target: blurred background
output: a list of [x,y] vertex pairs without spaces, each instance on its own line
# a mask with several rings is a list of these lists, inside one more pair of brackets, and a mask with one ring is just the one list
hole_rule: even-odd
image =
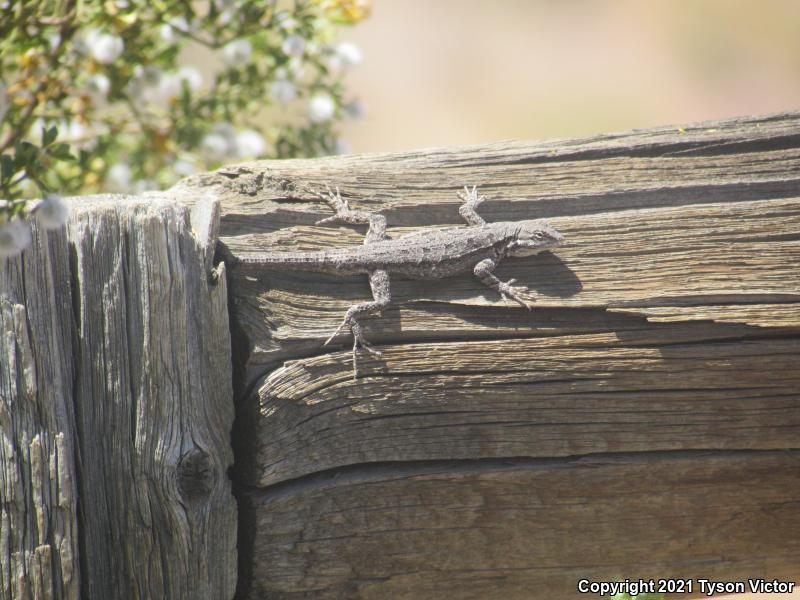
[[344,123],[341,130],[346,152],[371,152],[488,142],[511,138],[524,139],[583,136],[596,133],[796,109],[800,103],[800,2],[796,0],[647,0],[373,0],[371,17],[342,33],[341,39],[357,43],[363,51],[363,63],[344,80],[351,95],[361,98],[366,110],[363,119]]

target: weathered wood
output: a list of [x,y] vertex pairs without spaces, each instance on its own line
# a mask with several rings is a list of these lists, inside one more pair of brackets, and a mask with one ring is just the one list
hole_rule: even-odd
[[[504,303],[469,275],[433,282],[391,281],[396,305],[366,323],[366,336],[385,353],[380,360],[364,355],[361,379],[353,383],[349,351],[321,348],[349,305],[370,297],[366,277],[342,278],[240,265],[230,273],[232,313],[242,352],[240,389],[253,393],[240,402],[237,477],[251,489],[243,500],[244,571],[246,598],[270,591],[277,597],[441,597],[530,597],[530,590],[551,590],[557,598],[579,573],[637,577],[644,571],[643,545],[655,575],[703,573],[735,578],[751,567],[762,577],[786,575],[800,530],[796,517],[775,521],[771,506],[796,506],[800,499],[795,457],[773,453],[800,448],[800,277],[800,113],[543,143],[510,142],[459,149],[245,164],[186,180],[178,189],[191,193],[210,188],[223,199],[221,238],[229,250],[312,249],[361,243],[363,231],[313,225],[330,211],[312,192],[337,185],[354,208],[384,213],[392,236],[419,228],[459,224],[457,189],[476,183],[488,199],[480,209],[487,221],[546,218],[567,236],[568,245],[555,253],[503,262],[497,274],[529,286],[537,304],[532,312]],[[610,524],[594,547],[585,515],[585,543],[567,544],[545,568],[536,565],[552,546],[543,541],[565,519],[574,494],[584,499],[586,515],[604,515]],[[400,531],[373,532],[371,514],[392,516],[419,530],[413,541]],[[757,543],[749,533],[733,534],[734,514],[747,515],[748,528],[772,537],[772,546]],[[564,471],[574,456],[607,456],[611,466]],[[701,545],[687,540],[687,532],[705,523],[723,528]],[[531,500],[533,508],[516,512],[502,500],[512,489]],[[630,499],[620,486],[605,494],[596,482],[622,481],[634,491]],[[651,472],[670,481],[645,498]],[[603,548],[611,544],[626,548],[603,564]],[[663,519],[659,510],[687,510],[685,519]],[[352,511],[338,516],[318,491],[327,497]],[[414,553],[432,543],[437,557]],[[517,465],[513,476],[500,467],[505,460]],[[483,564],[492,578],[477,584]],[[642,540],[633,552],[629,544],[632,534]],[[773,467],[782,485],[767,481]],[[445,527],[450,514],[465,518]]]
[[[796,234],[800,220],[800,115],[790,114],[602,136],[585,140],[535,143],[509,142],[460,149],[343,157],[313,161],[254,162],[189,179],[180,186],[192,192],[212,186],[224,202],[221,238],[231,250],[309,249],[360,244],[364,233],[351,228],[312,225],[330,211],[312,192],[328,184],[338,186],[355,207],[386,213],[390,234],[401,234],[419,227],[460,224],[456,192],[465,184],[478,184],[488,199],[480,209],[489,221],[545,217],[567,235],[568,245],[555,254],[502,263],[500,274],[517,278],[532,289],[539,307],[580,307],[648,313],[657,307],[680,307],[685,319],[704,318],[718,306],[756,304],[761,309],[738,309],[739,322],[757,325],[792,322],[799,294],[796,273],[800,255]],[[364,278],[339,279],[291,273],[275,276],[255,267],[237,271],[233,288],[237,318],[253,345],[248,366],[251,380],[279,361],[315,352],[351,303],[369,293]],[[482,332],[495,335],[498,319],[485,324],[461,317],[465,305],[502,307],[507,332],[528,329],[527,321],[468,275],[439,284],[393,280],[393,294],[401,307],[374,321],[370,339],[389,342],[426,339],[449,340]],[[444,321],[426,313],[431,303],[444,314]]]
[[34,226],[32,246],[17,259],[0,259],[0,596],[2,600],[35,598],[78,599],[81,591],[77,511],[78,499],[77,474],[74,459],[76,448],[73,387],[75,366],[72,360],[72,319],[68,243],[63,231],[46,232]]
[[433,599],[578,598],[578,580],[611,581],[642,578],[706,578],[719,581],[774,577],[797,581],[800,522],[797,491],[800,486],[800,453],[787,452],[750,455],[622,455],[551,461],[519,460],[382,466],[314,477],[245,496],[255,515],[255,556],[258,562],[250,598],[292,598]]
[[390,345],[380,361],[366,361],[362,369],[377,373],[368,379],[353,382],[347,359],[325,355],[301,361],[271,373],[261,388],[262,412],[256,453],[242,457],[241,471],[248,483],[263,486],[353,464],[407,460],[472,459],[512,457],[560,457],[611,452],[643,452],[692,449],[725,450],[795,448],[800,439],[800,339],[741,339],[726,327],[716,334],[713,327],[681,327],[650,328],[618,334],[564,335],[539,338],[472,342],[406,345],[400,350]]
[[[5,555],[38,548],[47,560],[60,555],[61,570],[47,568],[41,591],[9,589],[4,598],[55,597],[110,598],[231,598],[236,584],[236,509],[226,472],[233,460],[228,436],[233,417],[226,279],[223,264],[214,278],[210,270],[218,222],[218,206],[208,200],[198,202],[193,215],[172,194],[155,194],[139,198],[105,197],[74,199],[66,234],[49,234],[60,243],[49,252],[31,250],[2,266],[4,315],[14,314],[14,323],[4,316],[8,356],[16,360],[6,380],[15,384],[4,414],[12,423],[0,419],[6,463],[32,461],[26,449],[39,439],[43,458],[58,451],[52,474],[25,475],[24,485],[41,487],[40,478],[53,490],[35,503],[0,488],[0,507],[13,500],[21,520],[4,529],[2,572],[18,578],[7,566]],[[45,424],[19,428],[14,422],[29,411],[42,421],[36,408],[57,400]],[[66,522],[51,535],[31,527],[39,504],[44,504],[44,518]],[[50,287],[15,283],[38,272],[53,273]],[[33,350],[26,350],[26,331],[35,332]],[[39,471],[48,466],[39,459]]]

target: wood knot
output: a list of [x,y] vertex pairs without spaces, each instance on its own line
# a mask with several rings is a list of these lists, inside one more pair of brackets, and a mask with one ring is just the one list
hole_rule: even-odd
[[205,452],[197,448],[193,448],[182,455],[177,466],[178,488],[183,497],[191,501],[196,501],[206,497],[210,494],[215,482],[214,473],[209,455]]

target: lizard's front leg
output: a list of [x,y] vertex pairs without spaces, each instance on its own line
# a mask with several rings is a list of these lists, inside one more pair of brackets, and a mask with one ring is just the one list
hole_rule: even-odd
[[374,300],[370,302],[365,302],[351,306],[346,313],[343,321],[337,329],[326,341],[324,345],[329,344],[341,331],[345,327],[349,327],[353,336],[353,372],[355,380],[358,373],[357,366],[357,351],[360,346],[377,357],[382,354],[364,339],[360,318],[379,312],[389,305],[391,301],[391,296],[388,272],[383,269],[376,269],[369,274],[370,284]]
[[491,258],[487,258],[477,263],[474,268],[474,275],[485,285],[497,291],[506,301],[510,298],[530,310],[531,306],[526,301],[520,297],[520,294],[528,291],[526,287],[512,285],[516,280],[512,279],[507,282],[502,282],[492,273],[497,266],[497,262]]
[[456,193],[464,202],[459,208],[459,213],[468,225],[477,226],[485,225],[485,221],[481,216],[477,214],[476,208],[484,201],[484,197],[478,195],[476,186],[473,186],[471,192],[466,185],[463,192]]
[[339,190],[337,186],[335,195],[328,187],[327,194],[316,193],[317,195],[325,201],[335,211],[335,215],[321,220],[316,223],[318,225],[333,223],[362,224],[368,224],[369,228],[365,237],[364,244],[368,244],[387,239],[386,228],[387,224],[386,219],[383,215],[370,213],[363,211],[357,211],[350,209],[347,201],[342,199]]

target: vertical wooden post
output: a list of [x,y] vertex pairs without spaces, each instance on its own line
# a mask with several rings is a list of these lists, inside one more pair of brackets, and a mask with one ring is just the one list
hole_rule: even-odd
[[66,233],[36,233],[34,247],[1,267],[2,349],[0,428],[2,454],[0,486],[0,568],[1,598],[231,598],[236,584],[236,509],[226,472],[232,461],[229,436],[233,415],[225,269],[211,270],[219,208],[213,201],[200,201],[194,213],[165,194],[138,198],[105,197],[76,199]]

